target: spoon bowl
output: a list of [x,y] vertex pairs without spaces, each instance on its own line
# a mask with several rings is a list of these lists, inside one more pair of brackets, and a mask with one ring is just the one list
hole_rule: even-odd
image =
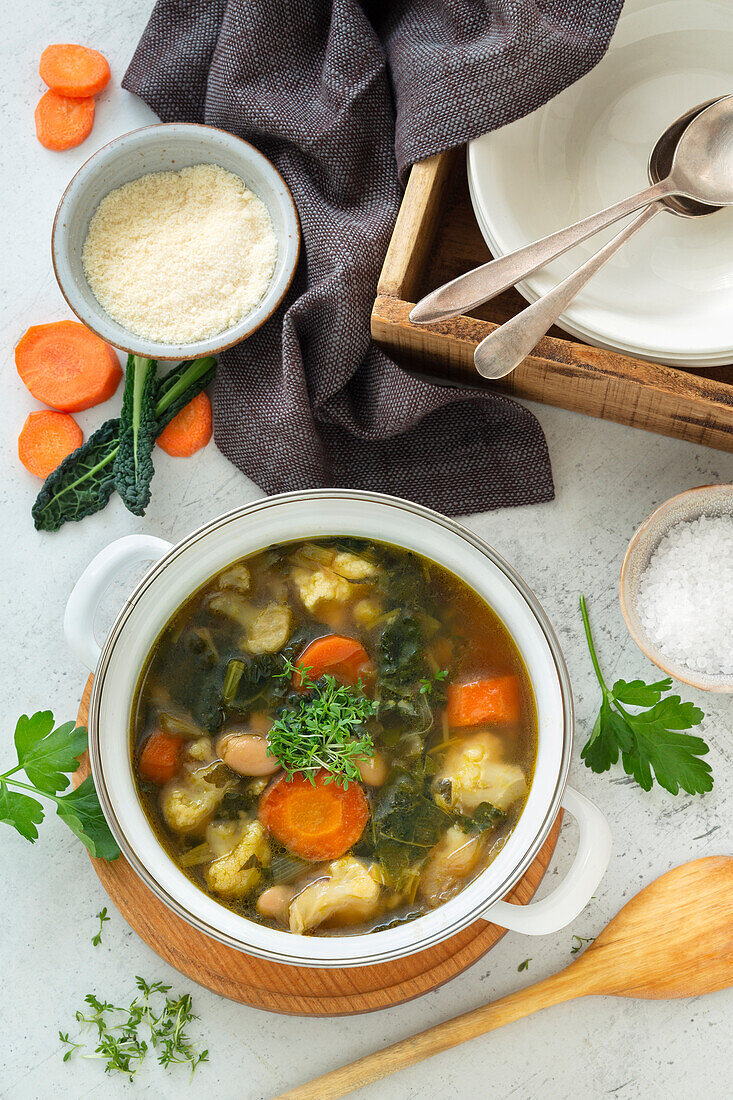
[[676,193],[709,205],[723,206],[733,204],[733,96],[729,95],[714,102],[692,121],[680,139],[675,152],[670,173],[667,178],[671,193]]

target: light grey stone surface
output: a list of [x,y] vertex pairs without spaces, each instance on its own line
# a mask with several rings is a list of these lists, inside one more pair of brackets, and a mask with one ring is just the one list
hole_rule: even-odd
[[[657,504],[682,489],[708,482],[733,480],[733,456],[549,408],[537,407],[553,456],[558,499],[550,505],[470,517],[467,522],[516,566],[543,601],[564,646],[576,694],[579,729],[570,780],[603,807],[611,823],[615,844],[611,865],[594,901],[570,929],[535,941],[509,933],[491,954],[449,985],[411,1004],[365,1017],[325,1020],[281,1017],[238,1006],[195,987],[158,959],[112,910],[101,947],[91,946],[96,913],[107,901],[82,848],[52,816],[33,849],[10,829],[1,829],[3,884],[0,899],[3,1042],[0,1046],[0,1096],[13,1100],[97,1097],[208,1095],[223,1100],[267,1097],[394,1040],[547,976],[570,962],[573,933],[592,937],[634,891],[684,859],[730,851],[731,705],[728,699],[682,690],[704,707],[716,787],[705,799],[641,792],[617,771],[594,777],[578,760],[598,702],[577,608],[578,592],[586,592],[604,667],[609,675],[646,676],[654,671],[626,635],[617,600],[617,575],[625,546],[635,527]],[[55,205],[72,172],[104,141],[151,118],[147,108],[119,89],[119,80],[148,14],[149,0],[81,0],[76,4],[38,0],[34,5],[7,5],[1,106],[4,251],[1,304],[5,367],[0,498],[4,638],[0,658],[4,721],[1,760],[11,761],[12,728],[17,714],[50,706],[62,720],[74,716],[85,673],[68,652],[61,629],[64,604],[74,580],[96,551],[120,535],[139,529],[174,539],[225,510],[261,494],[211,446],[190,461],[176,461],[157,451],[153,501],[146,519],[134,520],[116,498],[103,513],[49,536],[33,531],[29,511],[38,486],[16,462],[16,435],[35,403],[16,377],[11,349],[27,325],[68,316],[51,271],[48,237]],[[594,999],[558,1007],[430,1061],[359,1093],[366,1098],[565,1097],[668,1098],[729,1095],[732,993],[692,1001],[646,1002]],[[75,1031],[74,1013],[89,990],[119,1003],[130,1003],[136,973],[193,991],[200,1022],[193,1029],[212,1052],[190,1087],[187,1070],[145,1064],[135,1084],[104,1076],[99,1061],[61,1062],[58,1029]],[[39,53],[49,41],[83,41],[104,50],[113,69],[113,86],[99,99],[95,131],[83,146],[60,155],[44,151],[33,137],[33,110],[42,88],[36,70]],[[569,865],[574,839],[570,826],[564,832],[545,885],[551,886]],[[117,411],[120,398],[78,417],[86,432]],[[529,956],[527,971],[516,969]]]

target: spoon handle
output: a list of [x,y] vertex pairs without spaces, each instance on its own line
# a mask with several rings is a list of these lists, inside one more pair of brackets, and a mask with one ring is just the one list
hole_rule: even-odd
[[676,192],[669,180],[664,180],[601,211],[504,256],[493,260],[456,278],[430,293],[414,306],[410,313],[410,321],[414,323],[430,323],[456,316],[480,305],[506,290],[555,258],[621,218],[654,201]]
[[512,372],[529,354],[580,291],[600,269],[628,240],[663,208],[662,202],[653,202],[579,268],[555,286],[547,293],[496,329],[477,346],[474,355],[475,368],[485,378],[498,379]]
[[591,992],[569,975],[572,965],[563,971],[518,992],[434,1026],[330,1072],[310,1082],[279,1095],[273,1100],[333,1100],[443,1051],[545,1008]]

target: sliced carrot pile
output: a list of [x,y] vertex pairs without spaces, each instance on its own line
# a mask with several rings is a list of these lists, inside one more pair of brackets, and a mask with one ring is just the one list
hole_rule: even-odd
[[260,821],[273,836],[290,851],[304,859],[317,862],[337,858],[349,850],[361,836],[369,816],[368,801],[361,787],[352,782],[346,791],[334,782],[326,783],[327,773],[320,770],[315,777],[315,785],[298,773],[290,780],[284,775],[274,781],[261,797],[258,812]]
[[49,90],[42,97],[35,110],[35,121],[37,137],[43,146],[54,151],[62,151],[79,145],[90,135],[93,126],[95,110],[94,97],[74,98],[61,95]]
[[[368,673],[370,666],[369,656],[363,646],[356,640],[336,634],[331,634],[309,643],[300,656],[298,663],[307,673],[311,680],[315,681],[328,672],[344,683],[355,684]],[[296,671],[293,682],[296,688],[302,687],[302,677]]]
[[188,457],[207,445],[212,436],[212,417],[210,400],[205,393],[199,393],[175,416],[158,437],[157,443],[168,454],[175,457]]
[[60,463],[66,457],[81,445],[83,438],[82,431],[74,419],[67,414],[49,410],[44,410],[30,413],[21,430],[18,440],[18,452],[20,460],[27,470],[35,476],[45,479]]
[[178,770],[181,748],[183,743],[182,739],[161,731],[156,731],[150,735],[144,744],[139,757],[138,770],[141,776],[159,785],[163,785],[174,777]]
[[103,90],[109,82],[111,74],[107,60],[102,54],[95,50],[75,44],[55,44],[47,47],[42,53],[39,65],[39,75],[53,92],[63,96],[77,98],[94,96]]
[[495,724],[516,724],[520,717],[520,685],[517,677],[512,674],[448,686],[446,714],[450,727],[472,726],[484,722]]
[[114,394],[122,377],[119,361],[113,349],[79,322],[61,321],[30,327],[15,348],[15,360],[19,375],[31,394],[45,404],[64,412],[72,412],[86,409],[105,401]]

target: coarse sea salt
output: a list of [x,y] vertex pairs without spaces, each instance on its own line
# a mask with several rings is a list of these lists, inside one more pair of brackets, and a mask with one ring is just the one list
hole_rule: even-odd
[[664,656],[694,671],[713,676],[729,676],[733,674],[733,515],[702,516],[695,521],[684,521],[673,526],[661,540],[640,579],[637,601],[638,615],[649,637]]

